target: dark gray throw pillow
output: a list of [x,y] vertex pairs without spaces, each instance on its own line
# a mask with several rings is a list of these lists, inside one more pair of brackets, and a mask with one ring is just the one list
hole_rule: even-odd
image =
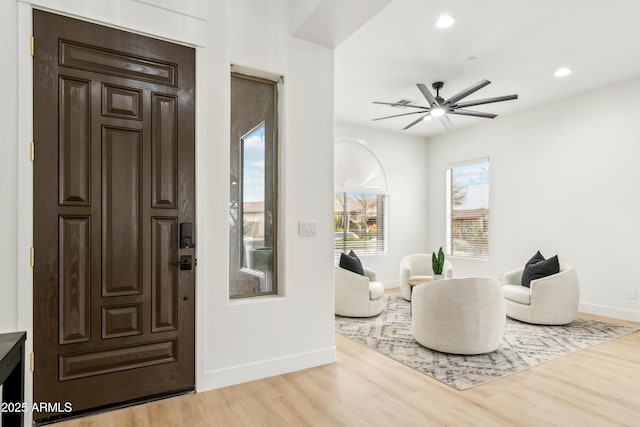
[[521,279],[521,285],[524,286],[529,287],[529,284],[531,279],[526,277],[527,269],[528,266],[545,260],[544,256],[541,254],[539,250],[534,255],[534,256],[527,261],[523,270],[523,273]]
[[551,257],[551,258],[534,263],[526,265],[523,272],[522,283],[523,286],[530,287],[530,282],[548,276],[559,273],[560,271],[559,261],[557,255]]
[[362,264],[360,260],[353,250],[348,253],[343,252],[341,255],[339,266],[344,269],[348,270],[361,275],[364,275],[364,270]]
[[536,253],[526,264],[534,264],[538,262],[546,260],[545,259],[545,258],[541,253],[539,250]]

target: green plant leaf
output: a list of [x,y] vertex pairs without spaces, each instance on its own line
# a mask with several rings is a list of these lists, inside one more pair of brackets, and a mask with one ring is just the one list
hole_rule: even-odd
[[442,274],[444,263],[444,254],[442,250],[441,246],[436,256],[436,251],[432,252],[432,269],[434,274]]

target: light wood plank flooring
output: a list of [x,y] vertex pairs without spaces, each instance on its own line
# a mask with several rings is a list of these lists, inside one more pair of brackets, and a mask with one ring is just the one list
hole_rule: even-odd
[[[338,363],[202,393],[191,394],[86,417],[57,424],[62,427],[127,426],[429,426],[580,426],[640,426],[640,331],[518,373],[463,391],[458,391],[340,335],[336,334]],[[640,327],[636,324],[587,315],[583,317]]]

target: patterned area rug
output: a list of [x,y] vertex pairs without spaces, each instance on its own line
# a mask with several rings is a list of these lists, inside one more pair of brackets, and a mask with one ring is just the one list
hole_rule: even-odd
[[503,340],[496,351],[482,355],[465,356],[442,353],[423,347],[414,340],[411,334],[409,303],[399,295],[387,295],[385,310],[378,316],[371,318],[352,318],[336,316],[335,323],[337,332],[459,390],[466,389],[540,364],[597,344],[635,332],[636,329],[592,320],[578,319],[566,326],[547,326],[531,325],[507,318]]

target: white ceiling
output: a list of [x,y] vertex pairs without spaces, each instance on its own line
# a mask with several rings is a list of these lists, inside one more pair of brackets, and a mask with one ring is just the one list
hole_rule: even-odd
[[[425,106],[424,99],[415,85],[420,82],[431,88],[431,83],[440,80],[446,83],[440,93],[445,99],[482,79],[489,79],[492,83],[462,101],[512,94],[519,94],[518,100],[473,107],[468,109],[499,114],[497,121],[504,115],[640,75],[640,1],[636,0],[484,0],[394,0],[335,49],[335,115],[338,120],[399,132],[416,115],[373,122],[373,118],[402,113],[409,110],[371,104],[373,100],[392,102],[407,98]],[[422,122],[405,132],[416,135],[429,136],[444,132],[444,127],[436,120]],[[455,25],[447,29],[437,29],[434,24],[439,15],[449,13],[457,19]],[[490,119],[450,116],[455,128],[485,122]],[[574,73],[564,78],[553,77],[554,71],[563,66],[571,68]]]

